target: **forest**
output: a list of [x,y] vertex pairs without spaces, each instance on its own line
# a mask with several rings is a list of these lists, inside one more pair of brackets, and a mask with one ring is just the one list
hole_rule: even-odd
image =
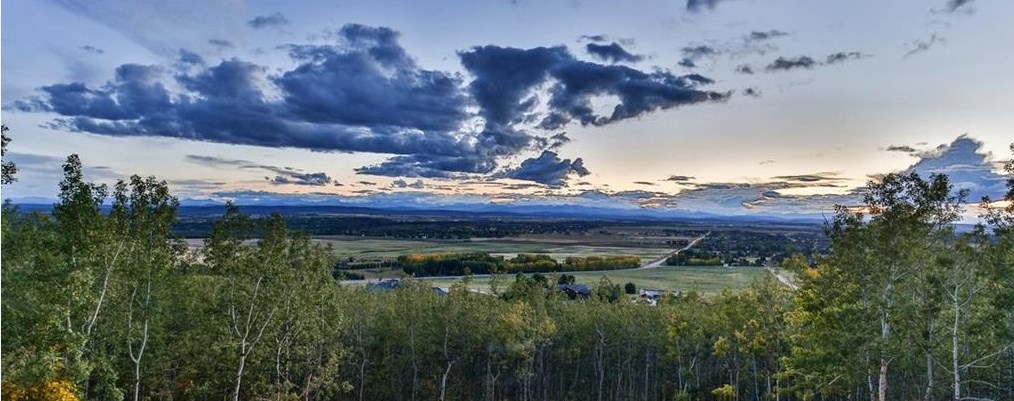
[[[23,213],[9,203],[2,208],[2,400],[524,400],[1014,400],[1014,206],[983,201],[980,206],[982,223],[969,233],[956,233],[952,226],[968,203],[944,176],[889,175],[870,183],[862,208],[840,207],[826,228],[830,253],[813,264],[803,257],[787,258],[782,267],[793,273],[799,288],[793,291],[775,280],[762,280],[747,289],[708,297],[688,291],[666,298],[655,307],[633,304],[626,298],[596,296],[577,302],[545,289],[536,280],[499,278],[490,295],[469,291],[467,278],[441,298],[423,281],[413,281],[391,293],[375,293],[356,286],[343,286],[331,276],[335,252],[288,228],[280,216],[253,220],[232,204],[212,226],[203,248],[190,251],[172,231],[179,203],[163,180],[134,176],[109,188],[86,181],[77,155],[67,158],[58,201],[50,213]],[[604,276],[599,288],[616,287]],[[1006,199],[1014,199],[1013,178]]]

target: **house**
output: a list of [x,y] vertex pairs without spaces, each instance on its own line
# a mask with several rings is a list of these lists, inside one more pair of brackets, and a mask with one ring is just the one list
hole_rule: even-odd
[[580,299],[586,299],[591,296],[591,291],[587,285],[583,284],[560,284],[555,287],[557,291],[565,293],[569,299],[573,300]]
[[668,295],[679,296],[680,292],[678,291],[672,291],[660,289],[642,289],[640,292],[640,297],[643,301],[649,305],[654,306],[664,297]]
[[402,279],[387,279],[372,283],[368,283],[366,287],[367,291],[374,292],[389,292],[393,291],[403,284]]
[[667,290],[657,289],[640,289],[640,297],[650,299],[658,299],[668,292]]

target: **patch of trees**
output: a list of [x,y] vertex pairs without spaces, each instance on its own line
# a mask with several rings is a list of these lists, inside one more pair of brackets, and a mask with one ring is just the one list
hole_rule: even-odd
[[[494,277],[491,296],[467,291],[467,278],[441,298],[422,280],[412,280],[390,293],[341,286],[332,276],[333,251],[289,230],[282,218],[252,219],[231,206],[214,224],[203,249],[189,250],[171,231],[178,205],[163,181],[135,176],[110,188],[84,181],[79,159],[69,158],[53,213],[23,213],[5,204],[2,219],[2,397],[6,400],[62,399],[313,400],[763,400],[1014,400],[1014,207],[983,203],[983,223],[970,233],[956,234],[952,226],[964,204],[943,176],[890,175],[872,184],[863,209],[840,208],[827,228],[831,252],[812,266],[804,257],[787,258],[784,267],[796,273],[798,289],[793,292],[773,279],[760,280],[748,289],[708,296],[685,291],[652,307],[626,302],[622,287],[603,277],[587,300],[572,301],[549,287],[573,277]],[[99,209],[103,201],[112,205],[108,214]]]
[[636,256],[608,256],[568,257],[562,263],[557,261],[548,255],[540,254],[521,254],[509,259],[502,256],[495,256],[481,252],[467,252],[465,253],[425,254],[402,255],[398,257],[396,266],[400,267],[405,273],[416,277],[439,276],[455,276],[473,274],[491,274],[540,273],[609,270],[636,268],[640,266],[640,258]]
[[720,255],[715,253],[691,248],[682,251],[667,258],[665,263],[669,266],[721,266],[723,262]]
[[784,233],[741,230],[717,230],[712,232],[693,247],[667,259],[666,264],[672,266],[719,266],[725,264],[732,266],[762,266],[769,261],[778,264],[790,256],[799,254],[806,255],[811,261],[828,253],[828,238],[820,232],[802,232]]

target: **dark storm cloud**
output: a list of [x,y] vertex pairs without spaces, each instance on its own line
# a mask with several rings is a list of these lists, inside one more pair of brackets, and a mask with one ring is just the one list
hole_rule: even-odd
[[288,19],[282,14],[278,12],[269,15],[257,16],[246,23],[254,29],[260,29],[270,27],[285,25],[289,24]]
[[813,58],[806,56],[798,56],[800,57],[791,58],[779,57],[766,67],[766,71],[786,71],[800,68],[811,69],[818,64]]
[[[275,73],[266,67],[234,58],[208,66],[198,54],[178,49],[178,59],[171,68],[125,64],[116,69],[115,77],[99,87],[76,83],[56,84],[40,88],[41,95],[14,102],[12,108],[23,111],[52,112],[60,115],[48,125],[53,128],[112,136],[159,136],[188,140],[272,147],[287,147],[329,152],[367,152],[394,155],[386,161],[357,169],[357,173],[412,177],[456,177],[469,174],[491,174],[498,168],[498,160],[536,149],[558,148],[568,140],[565,136],[548,139],[521,128],[534,126],[556,130],[575,120],[583,125],[602,125],[673,107],[728,99],[729,93],[702,90],[714,81],[697,74],[679,76],[663,70],[646,72],[628,67],[577,60],[564,46],[524,49],[483,46],[458,53],[462,64],[472,77],[466,82],[461,74],[420,68],[398,43],[398,33],[388,28],[350,24],[339,29],[330,45],[285,45],[296,66]],[[601,115],[591,107],[593,98],[612,95],[620,100],[611,111]]]
[[740,64],[742,65],[738,65],[735,69],[735,72],[745,74],[754,74],[754,71],[752,66],[748,64]]
[[[46,96],[17,102],[14,107],[28,111],[50,111],[61,115],[56,124],[70,130],[117,136],[163,136],[222,143],[301,148],[325,151],[360,151],[401,154],[461,154],[475,151],[455,133],[465,116],[466,97],[457,89],[461,82],[450,74],[419,69],[393,41],[394,33],[388,30],[351,26],[342,30],[347,47],[320,46],[315,49],[317,56],[278,76],[268,77],[265,67],[234,59],[188,74],[178,74],[173,77],[184,91],[172,97],[164,84],[166,76],[159,68],[129,64],[118,67],[115,79],[100,87],[88,87],[80,83],[50,85],[40,89]],[[282,100],[267,96],[264,90],[273,86],[279,90]],[[188,51],[182,55],[191,64],[199,62]]]
[[245,160],[223,158],[214,156],[196,155],[187,155],[185,159],[189,162],[215,168],[231,168],[251,170],[261,170],[271,172],[275,174],[275,178],[266,177],[264,178],[275,184],[289,184],[313,186],[322,186],[331,184],[333,181],[327,174],[322,172],[314,173],[306,173],[300,170],[289,167],[280,167],[256,163]]
[[891,145],[886,148],[886,151],[893,152],[914,153],[918,151],[914,148],[910,146],[904,145]]
[[[583,125],[603,125],[644,114],[652,111],[701,102],[725,100],[729,94],[697,90],[699,85],[711,82],[702,76],[676,76],[664,71],[647,73],[624,66],[599,64],[577,60],[563,47],[524,49],[482,46],[460,54],[464,66],[475,78],[468,86],[480,106],[487,125],[481,138],[489,143],[491,149],[524,147],[533,140],[528,134],[514,130],[510,126],[531,115],[536,104],[529,95],[535,87],[551,80],[555,83],[550,90],[549,113],[539,125],[545,129],[556,129],[575,119]],[[615,95],[621,100],[609,116],[597,115],[591,107],[591,99],[603,95]]]
[[585,40],[593,42],[603,42],[607,40],[606,36],[601,34],[599,35],[582,35],[579,40]]
[[[551,90],[550,107],[557,112],[565,114],[585,125],[604,125],[630,118],[634,118],[653,111],[704,102],[725,101],[729,96],[728,92],[723,93],[699,90],[699,86],[710,84],[711,80],[696,74],[677,76],[663,71],[646,73],[623,66],[606,66],[579,61],[566,63],[553,69],[553,75],[557,82]],[[609,115],[597,115],[591,107],[591,99],[603,95],[616,95],[620,100]]]
[[124,64],[116,69],[115,79],[102,88],[92,89],[81,83],[59,84],[45,86],[39,89],[46,94],[47,99],[35,98],[15,102],[14,108],[24,111],[40,111],[53,112],[66,116],[79,116],[89,119],[120,120],[135,119],[149,113],[157,113],[172,106],[169,92],[160,81],[163,71],[158,67]]
[[613,42],[607,45],[602,45],[595,43],[588,43],[586,46],[586,51],[590,54],[602,60],[612,62],[637,62],[642,60],[644,56],[638,55],[634,55],[626,50],[616,42]]
[[[511,132],[510,126],[521,121],[535,106],[535,102],[521,101],[527,98],[535,86],[541,84],[549,78],[551,68],[568,61],[572,61],[573,57],[562,47],[523,49],[494,46],[482,46],[460,53],[462,64],[474,77],[469,86],[469,90],[481,108],[480,114],[486,121],[486,131],[495,137],[497,131],[505,131],[504,135],[524,136],[524,134]],[[527,144],[531,137],[524,137],[519,139]]]
[[518,167],[501,172],[502,177],[536,182],[555,187],[565,186],[569,175],[574,174],[582,177],[591,174],[584,166],[581,157],[574,160],[566,159],[560,159],[556,153],[551,151],[544,151],[539,157],[525,160]]

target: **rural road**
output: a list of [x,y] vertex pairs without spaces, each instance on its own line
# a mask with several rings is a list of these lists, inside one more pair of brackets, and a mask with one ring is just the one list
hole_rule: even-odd
[[642,266],[637,269],[650,269],[657,268],[663,265],[668,258],[673,256],[696,245],[699,242],[705,238],[711,232],[708,232],[703,235],[691,241],[687,246],[673,251],[665,255],[660,258],[647,263],[643,266]]

